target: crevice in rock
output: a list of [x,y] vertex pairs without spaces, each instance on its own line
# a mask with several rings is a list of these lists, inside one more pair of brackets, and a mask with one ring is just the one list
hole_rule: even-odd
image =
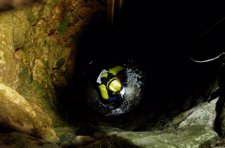
[[[98,16],[94,22],[89,27],[79,39],[80,41],[76,59],[76,71],[73,79],[68,87],[61,94],[62,99],[66,98],[68,102],[63,102],[65,106],[64,110],[67,114],[67,118],[70,124],[80,127],[78,133],[82,135],[91,135],[99,130],[98,127],[103,125],[130,131],[145,131],[164,130],[168,125],[177,115],[190,109],[193,107],[205,102],[209,102],[215,98],[215,92],[218,88],[217,79],[218,64],[214,63],[203,65],[199,65],[191,62],[190,58],[193,52],[188,49],[183,48],[184,42],[189,42],[197,32],[181,38],[168,35],[173,32],[160,28],[155,32],[151,27],[157,27],[146,22],[138,24],[145,19],[140,16],[141,21],[134,21],[135,13],[129,9],[133,8],[127,5],[124,15],[125,20],[122,20],[120,28],[110,28],[107,23],[101,20],[102,16]],[[89,63],[96,62],[99,66],[110,63],[110,58],[115,58],[119,61],[124,61],[124,59],[132,59],[136,61],[147,75],[146,90],[139,104],[130,112],[119,116],[115,116],[106,117],[94,111],[87,105],[87,101],[82,93],[85,88],[83,84],[85,79],[89,79],[83,75]],[[159,34],[167,36],[163,39],[153,38]],[[180,23],[176,16],[170,20],[176,23]],[[143,14],[146,10],[144,9],[136,14]],[[88,131],[92,127],[97,128],[92,131]],[[161,42],[165,42],[168,44],[160,45]],[[144,38],[145,35],[150,36],[148,39]],[[154,52],[148,51],[148,49],[154,49]],[[136,52],[131,51],[134,47]],[[163,20],[156,25],[163,23]],[[193,116],[191,113],[186,116]],[[180,122],[185,122],[185,118]],[[183,53],[179,52],[182,48]],[[70,97],[77,99],[68,99]]]
[[[32,25],[26,32],[15,31],[29,43],[24,47],[25,41],[18,38],[15,32],[7,45],[13,40],[16,44],[13,49],[13,55],[8,55],[8,48],[0,49],[0,75],[1,81],[0,86],[4,86],[0,94],[0,101],[11,105],[15,109],[11,110],[5,106],[0,109],[8,111],[10,121],[12,127],[28,134],[36,133],[41,138],[56,142],[63,147],[77,146],[86,147],[98,147],[103,146],[110,147],[144,147],[151,145],[158,147],[170,146],[175,147],[199,147],[213,143],[219,137],[212,128],[215,112],[215,98],[222,94],[218,94],[218,85],[222,86],[224,82],[218,84],[218,72],[221,66],[216,62],[201,64],[197,64],[190,60],[190,57],[199,58],[210,57],[213,46],[218,53],[222,44],[218,44],[214,38],[215,33],[211,33],[208,38],[187,46],[202,30],[207,28],[218,20],[218,16],[208,19],[209,13],[200,14],[195,7],[191,5],[192,10],[183,6],[179,8],[172,3],[163,3],[153,2],[149,5],[132,0],[127,1],[122,9],[120,18],[114,26],[108,22],[106,8],[106,0],[96,1],[87,0],[73,1],[56,1],[47,0],[42,8],[37,5],[32,9],[19,12],[25,16],[27,26]],[[102,111],[104,106],[108,112],[108,105],[96,106],[90,102],[91,97],[98,99],[98,91],[91,87],[91,92],[87,94],[88,83],[96,80],[96,71],[106,66],[116,64],[133,65],[134,69],[143,74],[140,80],[143,84],[138,102],[132,105],[125,113],[108,114]],[[223,135],[221,115],[223,115],[224,99],[219,99],[216,109],[217,116],[214,128],[219,135]],[[34,109],[44,119],[40,121],[32,117],[36,115],[28,111],[23,111],[24,105],[20,106],[16,105],[15,97],[4,93],[7,90],[14,93],[20,100],[24,100],[29,110]],[[0,130],[10,135],[16,135],[16,139],[21,135],[17,133],[11,133],[11,129],[0,125]],[[60,117],[60,122],[48,116],[53,108]],[[11,72],[15,68],[19,74],[14,76],[16,80],[12,82]],[[23,121],[17,114],[21,112],[28,116]],[[99,11],[91,10],[96,7],[104,7]],[[0,27],[5,27],[11,33],[8,27],[0,22]],[[0,114],[0,122],[3,117],[7,117],[4,113]],[[7,61],[15,57],[16,61],[11,63]],[[22,135],[27,138],[33,143],[33,138]],[[40,14],[29,16],[33,11]],[[5,45],[4,34],[0,37]],[[34,139],[42,144],[48,143]],[[180,13],[171,12],[172,8]],[[185,12],[195,11],[192,15]],[[8,62],[7,68],[2,65]],[[14,103],[4,102],[7,99]],[[207,18],[199,21],[199,17]],[[13,110],[18,112],[10,115]],[[207,52],[202,51],[206,46]],[[88,21],[84,21],[86,14]],[[200,52],[194,53],[199,48]],[[33,124],[38,124],[33,129]],[[17,62],[21,64],[15,66]],[[6,78],[2,80],[2,75]],[[183,17],[179,18],[181,13]],[[203,43],[207,42],[207,46]]]
[[[151,40],[153,36],[157,34],[157,32],[147,35],[147,33],[152,32],[151,28],[148,28],[149,23],[141,24],[138,21],[134,22],[131,16],[135,14],[127,4],[123,18],[126,20],[121,20],[121,26],[111,29],[106,20],[106,16],[102,15],[95,16],[87,29],[80,37],[76,60],[76,71],[73,79],[68,87],[63,90],[61,97],[65,106],[64,109],[69,111],[70,117],[68,117],[72,124],[80,121],[85,123],[90,122],[94,124],[98,124],[102,121],[117,125],[122,128],[128,127],[134,130],[143,130],[151,128],[147,126],[158,124],[162,126],[162,128],[169,116],[174,116],[181,112],[190,108],[199,103],[207,100],[211,92],[205,93],[206,92],[214,76],[213,72],[208,74],[209,70],[207,66],[197,66],[189,61],[189,54],[181,54],[177,51],[180,46],[173,43],[157,47],[157,43],[148,44],[147,39],[143,36],[151,36]],[[105,117],[95,112],[89,107],[82,93],[85,86],[83,86],[83,80],[88,79],[83,74],[88,66],[89,62],[97,61],[98,65],[110,63],[111,58],[123,61],[130,59],[134,59],[147,74],[146,91],[140,103],[135,110],[125,115],[121,115],[120,117]],[[129,122],[141,120],[145,117],[146,121],[139,121],[141,126],[133,127],[129,127]],[[147,54],[147,48],[156,48],[154,51]],[[170,51],[163,50],[160,48],[175,48]],[[136,13],[139,14],[145,11],[144,9]],[[130,50],[132,48],[136,48],[137,52]],[[167,39],[161,41],[164,42],[168,42],[173,40],[166,41]],[[133,5],[132,0],[129,5]],[[214,66],[210,66],[212,71]],[[189,106],[185,106],[186,101]],[[166,35],[166,30],[161,31],[165,33]],[[207,76],[203,75],[208,72]],[[172,18],[174,22],[176,18]],[[179,53],[179,57],[175,56]],[[157,65],[153,64],[157,61]],[[191,94],[192,92],[192,96],[187,96]],[[159,49],[163,51],[157,51]],[[189,98],[190,100],[185,100]]]

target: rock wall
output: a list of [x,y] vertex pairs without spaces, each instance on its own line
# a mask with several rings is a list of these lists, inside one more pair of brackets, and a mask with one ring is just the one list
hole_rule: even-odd
[[36,134],[41,137],[50,141],[58,141],[57,136],[51,127],[61,122],[55,112],[57,108],[55,105],[57,100],[55,87],[56,88],[64,86],[68,83],[73,74],[74,70],[77,47],[76,40],[91,20],[93,15],[104,10],[103,6],[95,0],[42,0],[17,9],[7,10],[0,12],[0,103],[0,107],[1,111],[0,116],[0,124],[16,130],[31,134]]

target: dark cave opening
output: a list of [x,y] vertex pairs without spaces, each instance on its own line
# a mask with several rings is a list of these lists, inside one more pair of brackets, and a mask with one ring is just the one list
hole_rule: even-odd
[[[79,47],[76,59],[76,68],[74,78],[66,88],[60,94],[62,110],[63,116],[72,124],[92,124],[97,125],[103,122],[108,123],[122,128],[131,127],[128,125],[136,122],[133,120],[142,120],[142,124],[132,127],[133,130],[145,130],[147,122],[152,121],[152,127],[160,120],[164,124],[162,117],[167,118],[172,115],[185,110],[195,105],[200,101],[207,101],[206,92],[210,84],[216,76],[219,65],[215,63],[200,65],[191,62],[190,57],[202,59],[210,58],[223,51],[223,47],[221,35],[217,33],[224,29],[219,25],[207,31],[212,26],[224,17],[218,8],[214,11],[208,11],[208,7],[213,7],[210,3],[205,7],[201,7],[192,3],[182,3],[174,5],[172,2],[163,3],[151,2],[151,4],[138,3],[132,0],[125,3],[121,17],[118,24],[114,27],[110,26],[107,21],[106,15],[100,15],[93,17],[93,22],[81,36],[79,40]],[[146,74],[147,79],[143,97],[137,107],[129,113],[116,117],[106,117],[93,111],[88,105],[84,97],[84,80],[87,79],[83,74],[89,62],[94,61],[101,65],[107,64],[113,61],[122,62],[128,59],[134,59],[141,68]],[[184,108],[185,100],[192,95],[191,105]],[[198,98],[203,98],[203,100],[198,100]]]

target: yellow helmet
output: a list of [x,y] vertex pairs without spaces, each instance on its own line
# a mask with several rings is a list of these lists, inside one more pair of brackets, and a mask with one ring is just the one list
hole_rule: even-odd
[[119,79],[115,77],[111,79],[107,84],[108,89],[113,92],[117,92],[121,90],[122,89],[122,85]]

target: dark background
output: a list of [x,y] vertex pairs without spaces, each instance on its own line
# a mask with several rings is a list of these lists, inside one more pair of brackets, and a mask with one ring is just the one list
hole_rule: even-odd
[[139,60],[148,74],[147,92],[144,104],[148,104],[147,108],[156,106],[157,109],[168,105],[171,101],[181,107],[188,95],[193,95],[196,100],[201,96],[205,97],[206,90],[210,82],[218,71],[220,63],[200,64],[193,63],[190,59],[191,57],[198,60],[203,60],[214,57],[224,51],[225,35],[225,22],[224,18],[225,14],[223,5],[212,1],[206,2],[200,2],[184,1],[180,2],[172,1],[145,2],[133,1],[131,0],[126,3],[124,11],[124,15],[120,25],[120,32],[122,36],[120,39],[124,47],[120,48],[125,52],[132,49],[131,55]]
[[148,83],[150,87],[154,86],[153,92],[155,92],[167,95],[171,93],[176,94],[182,93],[186,89],[188,90],[192,82],[195,78],[195,74],[198,75],[203,70],[205,73],[201,73],[201,77],[205,77],[211,73],[215,73],[215,69],[211,69],[206,71],[205,67],[210,67],[207,64],[200,66],[191,62],[190,57],[198,60],[202,60],[214,57],[223,51],[224,43],[225,25],[225,21],[221,21],[225,15],[224,9],[222,5],[210,2],[199,3],[193,2],[168,2],[164,1],[154,2],[144,1],[126,0],[120,17],[112,27],[108,24],[106,16],[96,18],[94,22],[86,32],[81,39],[80,50],[78,57],[78,61],[90,61],[94,59],[103,63],[115,59],[134,59],[140,63],[145,71],[148,73]]
[[[93,21],[79,39],[79,46],[76,61],[76,70],[75,79],[71,84],[82,84],[84,79],[89,79],[82,75],[90,61],[96,62],[99,67],[111,61],[121,61],[129,59],[135,60],[146,74],[147,80],[142,100],[136,111],[142,114],[146,112],[155,112],[167,110],[166,108],[172,104],[172,109],[181,108],[188,97],[192,96],[194,106],[199,97],[205,97],[206,91],[210,84],[214,79],[219,69],[220,63],[216,62],[205,64],[199,64],[193,63],[190,59],[191,57],[198,60],[203,60],[214,57],[224,51],[225,31],[225,21],[222,20],[225,14],[223,5],[215,2],[199,2],[181,1],[183,2],[159,1],[156,2],[148,1],[126,0],[119,19],[113,25],[109,25],[106,14],[100,14],[93,17]],[[82,96],[82,89],[81,85],[77,85],[77,90],[76,94],[80,97],[81,103],[68,101],[72,108],[77,108],[75,112],[82,114],[86,105]],[[74,95],[74,86],[70,89]],[[70,93],[66,93],[64,98]],[[73,106],[77,103],[78,107]]]

